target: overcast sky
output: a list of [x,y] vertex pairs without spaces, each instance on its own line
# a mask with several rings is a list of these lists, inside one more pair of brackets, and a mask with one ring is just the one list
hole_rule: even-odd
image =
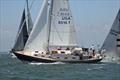
[[[70,5],[74,19],[75,25],[76,25],[76,29],[78,34],[78,41],[80,46],[88,47],[92,44],[100,45],[101,46],[105,38],[108,33],[120,7],[120,0],[70,0]],[[13,46],[20,22],[21,17],[23,9],[25,6],[25,0],[0,0],[0,51],[8,51]],[[44,0],[35,0],[33,6],[32,5],[31,11],[33,22],[35,21],[36,17],[37,16],[40,9],[41,5],[43,1]],[[33,3],[32,2],[32,0],[29,0],[29,4]]]

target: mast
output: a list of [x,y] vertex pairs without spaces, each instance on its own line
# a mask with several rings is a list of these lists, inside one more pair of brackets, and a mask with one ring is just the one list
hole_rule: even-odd
[[49,52],[49,48],[50,38],[51,26],[51,22],[52,14],[53,4],[53,0],[51,0],[50,9],[49,8],[49,13],[48,26],[48,41],[47,52]]

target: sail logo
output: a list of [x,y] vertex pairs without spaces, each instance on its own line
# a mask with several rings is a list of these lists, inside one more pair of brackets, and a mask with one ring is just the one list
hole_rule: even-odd
[[62,20],[71,20],[71,18],[69,17],[62,17]]
[[60,8],[59,12],[60,11],[69,11],[69,9],[67,8]]
[[57,16],[58,16],[60,20],[58,20],[58,24],[70,24],[71,22],[71,17],[73,16],[71,16],[68,8],[60,8],[58,12],[57,11]]

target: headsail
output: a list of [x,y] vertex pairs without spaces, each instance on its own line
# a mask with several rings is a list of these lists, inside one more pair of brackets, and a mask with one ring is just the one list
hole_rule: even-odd
[[28,0],[26,0],[27,2],[27,13],[26,15],[25,10],[24,8],[21,21],[18,32],[15,43],[13,49],[19,51],[24,49],[26,43],[32,29],[33,25],[30,12],[28,5]]
[[38,16],[36,21],[31,32],[31,33],[25,46],[25,49],[23,50],[34,51],[46,51],[47,41],[48,26],[47,25],[47,19],[48,15],[47,17],[48,13],[48,0],[44,0],[43,4]]
[[28,33],[30,36],[31,29],[32,31],[33,24],[31,16],[29,7],[28,2],[28,0],[26,0],[27,4],[27,25]]
[[[119,10],[115,20],[109,33],[105,40],[103,45],[102,48],[103,49],[107,49],[105,50],[109,53],[116,53],[117,48],[120,47],[120,44],[118,43],[120,40],[120,8]],[[118,52],[119,53],[120,55],[120,52]],[[119,44],[119,45],[118,46],[118,44]]]
[[68,0],[53,0],[52,3],[53,6],[52,7],[51,21],[51,25],[50,40],[49,45],[52,46],[77,46],[75,33],[75,29],[73,21],[73,17],[70,9]]
[[25,14],[25,10],[24,8],[23,12],[20,25],[19,28],[18,34],[17,35],[15,44],[13,48],[15,50],[19,50],[17,51],[22,50],[23,50],[26,42],[28,38],[27,27],[26,22],[25,18],[26,20]]

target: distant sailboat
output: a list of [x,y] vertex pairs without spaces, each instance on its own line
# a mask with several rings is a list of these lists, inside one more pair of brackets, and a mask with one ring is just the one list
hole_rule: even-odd
[[[11,52],[15,51],[19,51],[24,50],[24,48],[30,33],[32,29],[33,25],[30,13],[28,6],[28,0],[26,0],[27,2],[27,10],[25,13],[25,8],[23,11],[21,20],[18,31],[16,38],[15,43],[11,51]],[[27,11],[27,15],[26,13]]]
[[36,62],[44,62],[48,63],[53,62],[57,62],[74,63],[93,63],[98,62],[102,60],[102,56],[99,55],[101,54],[94,54],[94,57],[90,55],[85,55],[87,54],[80,53],[81,49],[82,48],[78,48],[78,44],[77,44],[75,26],[74,27],[73,17],[70,9],[68,0],[44,0],[42,7],[35,23],[25,46],[24,50],[20,51],[15,51],[14,53],[17,57],[19,59],[23,61]]
[[105,55],[110,55],[108,56],[112,58],[115,57],[113,58],[119,57],[120,59],[120,8],[118,12],[118,13],[111,28],[109,33],[105,40],[103,45],[102,48],[103,49],[105,49],[107,54]]

